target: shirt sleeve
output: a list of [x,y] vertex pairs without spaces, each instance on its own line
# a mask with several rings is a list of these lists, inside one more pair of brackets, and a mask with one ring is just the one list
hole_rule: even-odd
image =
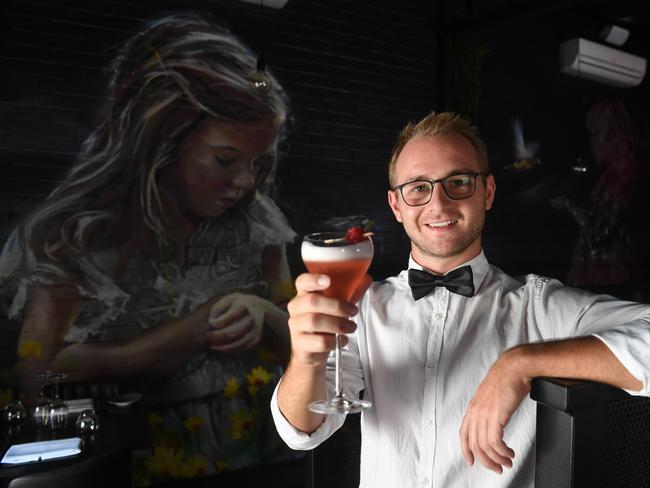
[[326,415],[323,423],[319,426],[317,430],[310,434],[301,431],[295,428],[284,416],[280,410],[278,405],[277,398],[278,389],[282,380],[280,380],[275,390],[271,399],[271,410],[273,419],[278,433],[283,440],[291,449],[298,450],[308,450],[313,449],[319,445],[327,439],[342,426],[345,420],[345,415]]
[[634,324],[624,325],[610,329],[601,333],[591,334],[595,337],[601,340],[610,350],[630,373],[643,384],[642,388],[638,391],[623,389],[630,394],[650,397],[650,374],[648,366],[650,363],[650,334],[647,321],[634,327]]
[[634,395],[650,396],[650,306],[634,302],[620,300],[612,296],[595,294],[582,290],[564,286],[556,280],[541,279],[544,281],[536,285],[536,307],[543,318],[542,322],[546,338],[555,339],[592,335],[605,343],[627,370],[644,385],[640,391],[625,390]]
[[[277,394],[281,379],[273,394],[271,401],[271,410],[275,425],[279,435],[290,448],[298,450],[307,450],[315,448],[327,439],[342,426],[346,418],[344,414],[326,415],[324,422],[311,435],[297,429],[282,415],[277,402]],[[358,399],[361,391],[364,390],[365,384],[359,352],[359,342],[358,337],[362,322],[361,313],[353,318],[360,328],[355,333],[348,336],[349,342],[342,350],[341,358],[342,362],[344,392],[349,398]],[[326,368],[326,384],[327,398],[331,398],[334,394],[335,362],[334,354],[330,353]],[[364,308],[360,306],[360,311]]]

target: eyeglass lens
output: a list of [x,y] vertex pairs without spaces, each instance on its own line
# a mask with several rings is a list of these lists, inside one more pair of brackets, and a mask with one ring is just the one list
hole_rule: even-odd
[[[473,175],[451,175],[435,182],[442,185],[446,195],[452,199],[462,199],[471,197],[474,194],[476,185],[476,177]],[[402,196],[407,204],[413,206],[424,205],[430,201],[433,190],[434,183],[426,180],[417,180],[404,185],[401,189]]]

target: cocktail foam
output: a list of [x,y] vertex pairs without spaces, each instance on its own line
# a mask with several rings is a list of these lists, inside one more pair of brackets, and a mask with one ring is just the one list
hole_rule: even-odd
[[303,261],[322,262],[330,262],[368,259],[372,259],[373,255],[373,246],[370,238],[360,242],[348,245],[342,245],[320,246],[306,240],[302,242],[301,253]]

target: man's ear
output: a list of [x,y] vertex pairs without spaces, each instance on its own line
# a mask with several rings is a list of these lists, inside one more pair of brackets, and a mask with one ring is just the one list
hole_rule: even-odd
[[494,178],[492,174],[485,176],[486,196],[486,202],[485,206],[486,210],[491,209],[494,201],[496,189],[496,184]]
[[398,222],[402,222],[401,212],[398,205],[397,194],[399,192],[392,190],[388,190],[387,195],[389,205],[395,217]]

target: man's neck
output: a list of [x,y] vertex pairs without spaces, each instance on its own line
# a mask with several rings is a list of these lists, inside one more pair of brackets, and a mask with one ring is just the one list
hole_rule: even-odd
[[438,275],[443,275],[469,261],[477,256],[481,253],[480,243],[477,248],[468,249],[454,256],[441,257],[426,255],[420,252],[414,246],[412,249],[411,255],[414,261],[428,271]]

